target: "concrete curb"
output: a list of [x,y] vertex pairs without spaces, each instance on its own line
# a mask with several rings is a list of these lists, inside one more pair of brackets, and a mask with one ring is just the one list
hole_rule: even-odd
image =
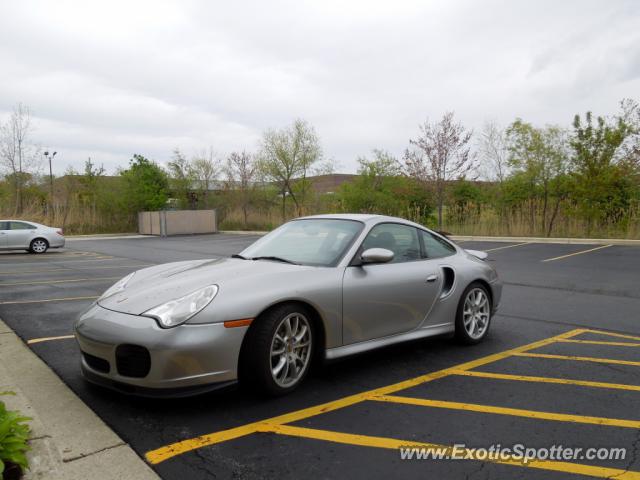
[[34,419],[30,422],[33,437],[30,442],[32,449],[29,453],[30,469],[25,476],[26,480],[38,479],[55,480],[119,480],[123,478],[141,480],[155,480],[160,479],[147,464],[63,383],[22,341],[5,323],[0,320],[0,391],[10,391],[16,394],[0,397],[9,409],[18,409],[25,415]]
[[[448,237],[455,241],[476,241],[497,242],[520,243],[526,242],[531,243],[564,244],[591,245],[623,245],[640,246],[640,240],[630,239],[602,239],[580,238],[558,238],[536,237],[518,237],[496,236],[475,236],[451,235]],[[270,232],[264,231],[220,231],[220,233],[239,235],[263,235]]]
[[264,235],[270,232],[266,231],[220,231],[218,232],[223,234],[244,235]]
[[155,236],[148,235],[130,234],[121,234],[119,235],[88,235],[66,236],[65,239],[68,242],[78,241],[97,240],[111,240],[139,238],[155,238]]

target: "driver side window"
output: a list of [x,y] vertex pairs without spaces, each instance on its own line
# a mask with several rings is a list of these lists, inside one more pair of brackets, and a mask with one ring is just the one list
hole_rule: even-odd
[[417,231],[415,228],[409,226],[391,223],[385,223],[374,226],[363,242],[361,250],[363,251],[372,248],[382,248],[390,250],[394,253],[394,259],[389,263],[399,263],[417,260],[421,260],[421,254]]

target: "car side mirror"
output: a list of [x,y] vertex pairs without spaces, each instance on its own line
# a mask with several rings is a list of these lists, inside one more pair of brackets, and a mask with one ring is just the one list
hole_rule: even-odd
[[382,248],[371,248],[364,251],[361,255],[361,260],[363,264],[383,263],[387,263],[394,259],[394,253],[390,250]]

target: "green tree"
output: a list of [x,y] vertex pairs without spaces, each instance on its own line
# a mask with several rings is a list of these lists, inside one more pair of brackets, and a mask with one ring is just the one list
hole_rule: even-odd
[[480,215],[482,205],[485,200],[483,191],[477,183],[469,181],[465,179],[460,179],[455,183],[451,189],[451,205],[450,216],[455,223],[462,224],[471,221],[477,221]]
[[587,229],[591,230],[593,226],[622,220],[629,208],[634,188],[627,164],[614,161],[614,155],[628,136],[634,133],[633,127],[622,118],[606,119],[602,117],[594,118],[591,112],[586,112],[584,121],[579,114],[575,116],[573,124],[573,133],[570,144],[573,150],[572,163],[574,171],[576,203],[579,213],[587,220]]
[[[293,200],[298,216],[303,212],[305,198],[308,188],[307,176],[310,169],[322,156],[322,150],[320,146],[319,139],[312,125],[298,118],[290,127],[277,130],[267,130],[263,135],[259,166],[262,173],[266,179],[278,184],[282,197],[282,220],[286,219],[286,200],[289,196]],[[302,183],[300,188],[294,189],[294,183]]]
[[337,192],[337,201],[343,211],[359,213],[373,213],[408,217],[424,223],[432,212],[432,204],[430,194],[414,179],[402,175],[400,163],[387,152],[380,150],[373,150],[373,160],[362,157],[358,159],[359,167],[358,175],[354,181],[342,185]]
[[521,184],[527,190],[526,201],[528,205],[530,229],[532,233],[536,231],[536,218],[539,218],[540,230],[550,236],[561,203],[567,196],[565,177],[567,169],[568,155],[567,135],[563,129],[555,126],[549,126],[542,128],[538,128],[518,118],[506,131],[509,154],[509,164],[518,178],[518,182],[512,183],[511,187]]
[[128,211],[135,213],[140,211],[157,210],[162,209],[165,205],[169,196],[169,185],[167,176],[164,170],[157,164],[138,154],[134,154],[129,164],[129,168],[121,172],[124,182],[124,200]]
[[173,197],[177,198],[180,208],[185,208],[192,207],[190,199],[190,192],[192,191],[195,181],[195,177],[191,162],[184,156],[180,150],[176,148],[173,153],[172,159],[167,163],[169,174],[169,184]]

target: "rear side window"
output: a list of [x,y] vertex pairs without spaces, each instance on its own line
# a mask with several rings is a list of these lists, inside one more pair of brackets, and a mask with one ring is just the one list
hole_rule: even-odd
[[9,229],[8,224],[8,222],[0,222],[0,230],[7,230]]
[[37,228],[33,225],[23,222],[18,222],[12,221],[14,222],[9,222],[10,226],[10,230],[28,230],[35,229]]
[[453,254],[456,252],[455,248],[448,242],[424,230],[420,230],[420,232],[425,250],[426,258],[439,258],[448,256]]

